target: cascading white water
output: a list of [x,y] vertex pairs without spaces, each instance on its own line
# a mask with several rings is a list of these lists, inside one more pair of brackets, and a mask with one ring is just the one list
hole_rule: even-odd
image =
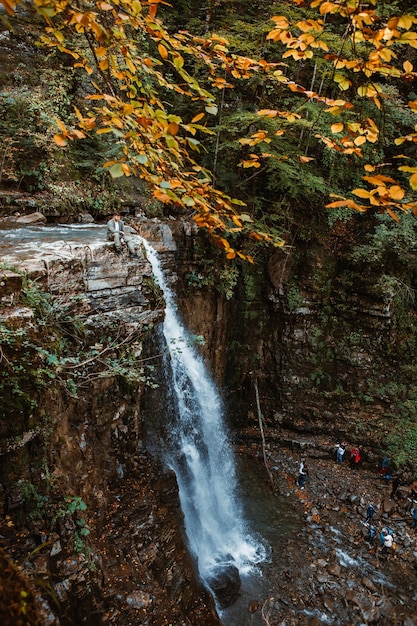
[[238,569],[240,575],[248,573],[267,557],[267,551],[261,540],[253,535],[246,526],[236,494],[236,481],[234,460],[223,418],[222,402],[209,373],[195,347],[191,343],[191,337],[181,322],[172,292],[165,279],[157,253],[146,240],[142,240],[155,277],[165,296],[166,306],[163,332],[170,355],[173,399],[177,405],[176,418],[172,427],[170,449],[166,461],[176,474],[189,548],[196,558],[200,576],[209,588],[217,570],[229,566]]

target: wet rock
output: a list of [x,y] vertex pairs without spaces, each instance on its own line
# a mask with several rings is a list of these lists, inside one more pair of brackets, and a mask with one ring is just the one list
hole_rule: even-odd
[[134,608],[139,609],[147,608],[151,606],[153,602],[152,596],[148,593],[143,592],[139,590],[134,592],[133,592],[126,597],[126,601],[128,605]]
[[93,216],[89,213],[83,213],[78,216],[78,218],[79,222],[84,223],[92,223],[95,221]]
[[55,556],[61,552],[62,550],[61,542],[59,540],[53,544],[50,554],[51,557]]
[[387,514],[388,515],[390,515],[395,511],[396,507],[396,503],[394,500],[386,499],[383,502],[383,512]]
[[328,571],[331,575],[339,577],[341,573],[341,568],[339,564],[335,563],[333,563],[328,567]]
[[22,287],[22,276],[12,271],[4,269],[0,271],[0,297],[8,295],[13,294],[20,291]]
[[261,607],[261,603],[257,600],[254,600],[249,603],[248,608],[249,613],[253,614],[258,611]]
[[322,574],[318,574],[317,577],[318,582],[323,583],[329,582],[328,581],[329,579],[327,575]]
[[17,223],[22,224],[26,224],[47,223],[47,221],[46,216],[39,212],[36,212],[25,216],[18,217],[16,220]]
[[372,599],[364,605],[360,607],[364,621],[368,624],[378,622],[381,616],[379,608],[375,604]]
[[374,593],[377,591],[377,587],[375,585],[369,578],[365,577],[362,578],[362,583],[367,589],[373,593]]
[[335,605],[334,604],[334,600],[328,596],[326,596],[323,598],[323,602],[326,609],[333,614],[334,612]]
[[241,584],[241,582],[238,568],[231,564],[218,565],[206,582],[212,591],[221,609],[231,606],[236,600],[238,596]]

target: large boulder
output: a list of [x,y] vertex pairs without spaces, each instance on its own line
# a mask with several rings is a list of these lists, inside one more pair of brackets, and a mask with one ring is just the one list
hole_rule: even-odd
[[207,583],[221,610],[230,606],[238,599],[241,582],[238,568],[232,564],[227,563],[225,564],[220,564],[214,568],[207,579]]
[[18,217],[16,220],[16,223],[21,224],[46,224],[47,222],[47,218],[42,213],[38,212],[34,212],[34,213],[27,215]]

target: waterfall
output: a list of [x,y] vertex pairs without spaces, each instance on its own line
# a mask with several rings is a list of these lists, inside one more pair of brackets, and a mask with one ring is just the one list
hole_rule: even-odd
[[236,588],[236,578],[254,571],[257,564],[265,560],[267,551],[261,539],[247,528],[237,495],[237,485],[234,459],[225,424],[221,399],[214,383],[188,332],[181,321],[173,294],[167,283],[157,254],[147,241],[142,239],[157,282],[163,291],[166,304],[163,332],[169,355],[171,401],[175,407],[173,423],[170,427],[170,440],[165,460],[176,474],[188,545],[197,563],[199,575],[206,586],[210,589],[222,608],[231,604],[233,599],[221,597],[218,591],[225,586]]

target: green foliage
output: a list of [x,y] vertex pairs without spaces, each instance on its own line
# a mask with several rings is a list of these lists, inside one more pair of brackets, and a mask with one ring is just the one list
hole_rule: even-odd
[[34,521],[42,519],[45,513],[49,500],[48,496],[41,494],[32,482],[24,479],[21,479],[16,483],[23,497],[25,512],[25,521]]
[[294,312],[302,306],[304,302],[304,300],[299,290],[298,286],[293,282],[289,287],[286,293],[287,303],[288,309],[293,312]]
[[225,296],[226,300],[230,300],[233,296],[235,292],[235,288],[238,283],[240,275],[240,270],[238,265],[231,262],[225,262],[223,257],[219,259],[216,254],[214,259],[205,258],[204,262],[200,263],[199,268],[191,270],[186,276],[186,283],[190,289],[201,289],[209,287],[214,289],[219,293]]
[[397,467],[417,467],[417,424],[416,420],[404,419],[395,423],[390,434],[386,437],[386,453],[391,456],[394,462]]
[[87,510],[87,506],[84,501],[80,496],[60,496],[53,488],[53,484],[48,484],[47,487],[49,494],[42,494],[39,489],[31,482],[25,479],[20,479],[16,485],[23,497],[23,505],[24,511],[19,513],[22,522],[26,523],[29,521],[38,521],[42,519],[49,519],[51,527],[54,528],[58,520],[69,517],[73,520],[75,526],[74,539],[74,546],[77,553],[89,554],[90,550],[85,544],[85,540],[90,534],[90,529],[85,517],[79,515]]

